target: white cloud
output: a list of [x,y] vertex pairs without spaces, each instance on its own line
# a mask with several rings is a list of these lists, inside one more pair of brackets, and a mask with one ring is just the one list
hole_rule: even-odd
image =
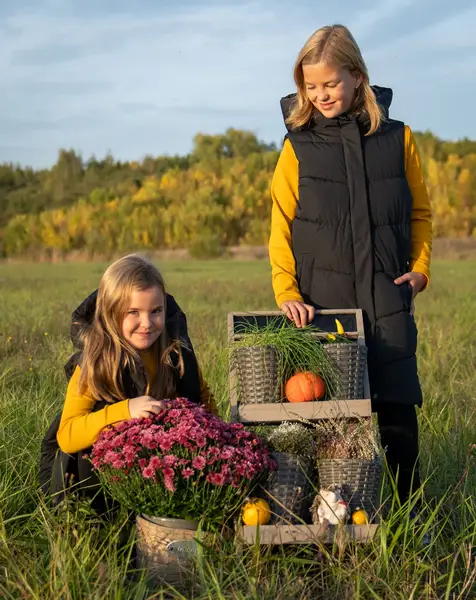
[[[154,7],[125,14],[112,9],[81,16],[72,13],[62,0],[48,0],[27,11],[18,10],[0,25],[0,116],[18,120],[18,128],[2,139],[3,146],[19,147],[14,156],[27,156],[20,147],[30,146],[39,163],[50,164],[60,146],[80,148],[85,155],[101,154],[109,149],[122,158],[135,158],[145,153],[186,152],[196,131],[218,132],[230,126],[252,129],[265,139],[278,141],[284,132],[279,107],[279,97],[293,91],[292,68],[299,49],[315,28],[333,22],[348,24],[363,49],[385,22],[408,18],[412,0],[377,0],[365,10],[347,1],[331,8],[310,0],[296,5],[290,15],[288,3],[266,0],[211,6],[205,4],[166,11],[161,0]],[[410,35],[389,39],[377,49],[364,53],[375,83],[403,85],[421,77],[430,95],[441,88],[441,81],[430,82],[428,74],[438,63],[422,64],[430,48],[445,50],[457,40],[461,50],[448,64],[460,65],[458,72],[463,77],[462,61],[466,61],[465,44],[473,44],[475,12],[469,12]],[[427,104],[427,97],[405,104],[406,115],[417,115],[423,129],[434,124],[417,103]],[[410,97],[410,91],[399,89],[397,107],[401,111],[401,99]],[[0,160],[9,158],[5,147],[0,152]],[[40,156],[35,149],[44,148]]]
[[[148,17],[131,17],[124,15],[109,15],[93,19],[56,17],[38,13],[18,15],[9,20],[10,34],[3,35],[0,50],[2,58],[2,76],[4,83],[12,85],[27,78],[32,82],[73,82],[82,77],[89,81],[109,82],[122,96],[117,101],[135,101],[180,102],[187,106],[214,99],[222,106],[225,99],[230,105],[242,106],[243,99],[238,95],[246,81],[249,70],[253,70],[256,58],[262,63],[269,48],[269,60],[273,62],[280,53],[270,49],[268,44],[262,49],[263,38],[255,33],[272,19],[272,14],[255,3],[217,8],[201,7],[183,14]],[[61,52],[62,45],[66,49],[81,49],[77,56],[61,63],[53,55],[44,64],[38,63],[35,53],[43,53],[52,47],[52,52]],[[271,33],[268,43],[276,42]],[[81,107],[89,108],[83,104],[85,99],[81,97]]]
[[397,15],[412,4],[414,0],[383,0],[376,3],[373,7],[359,11],[354,19],[348,25],[354,36],[360,45],[381,22]]
[[476,24],[476,6],[448,18],[415,31],[408,35],[402,36],[394,40],[390,40],[380,47],[372,51],[372,56],[379,56],[382,61],[398,53],[399,58],[406,58],[412,60],[415,66],[419,65],[418,57],[420,53],[425,54],[432,52],[443,54],[449,51],[459,60],[459,56],[455,54],[458,50],[462,51],[460,56],[464,56],[464,50],[476,46],[475,28]]

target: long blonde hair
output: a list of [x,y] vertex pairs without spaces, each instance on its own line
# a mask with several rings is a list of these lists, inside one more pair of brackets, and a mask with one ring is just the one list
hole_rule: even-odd
[[353,74],[361,74],[362,82],[357,89],[351,109],[354,115],[366,114],[371,124],[366,135],[371,135],[378,129],[383,119],[383,115],[380,107],[370,86],[367,68],[358,45],[349,30],[344,25],[333,25],[324,27],[314,32],[309,38],[299,53],[294,69],[294,78],[297,88],[296,101],[289,116],[286,120],[291,129],[297,129],[308,123],[316,109],[308,98],[306,91],[302,66],[322,62],[333,63],[340,68],[344,68]]
[[[143,370],[139,353],[124,338],[122,332],[122,324],[133,290],[145,290],[157,286],[163,293],[165,302],[165,285],[162,276],[154,265],[140,255],[132,254],[121,258],[110,265],[103,275],[100,282],[95,313],[92,325],[85,335],[81,363],[80,390],[83,394],[87,390],[94,398],[114,402],[125,399],[124,373],[127,368],[133,378],[139,378]],[[178,353],[178,368],[183,375],[183,362],[179,340],[169,339],[165,325],[163,331],[153,346],[158,365],[158,372],[154,381],[148,384],[145,393],[157,399],[171,398],[176,394],[175,385],[174,368],[171,358],[172,351]]]

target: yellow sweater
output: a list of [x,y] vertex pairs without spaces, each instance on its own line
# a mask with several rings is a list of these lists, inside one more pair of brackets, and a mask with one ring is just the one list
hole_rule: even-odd
[[[295,215],[298,198],[299,165],[290,141],[286,139],[278,161],[271,184],[272,206],[271,232],[269,243],[269,252],[272,269],[272,283],[277,305],[281,306],[283,302],[295,300],[302,301],[296,277],[295,259],[292,250],[291,227]],[[413,197],[411,235],[411,254],[410,271],[424,273],[429,284],[432,238],[431,209],[421,167],[421,161],[414,137],[410,127],[405,126],[404,146],[405,150],[405,170],[408,183]]]
[[[68,453],[78,452],[89,448],[97,439],[101,431],[106,427],[131,418],[128,405],[129,399],[111,404],[100,410],[92,412],[96,401],[87,390],[83,395],[79,390],[80,367],[77,366],[69,382],[61,420],[57,434],[58,444],[62,451]],[[199,369],[200,381],[200,394],[202,403],[211,411],[216,413],[215,401]],[[154,353],[150,352],[143,352],[141,354],[147,374],[148,381],[153,381],[157,372],[157,365]]]

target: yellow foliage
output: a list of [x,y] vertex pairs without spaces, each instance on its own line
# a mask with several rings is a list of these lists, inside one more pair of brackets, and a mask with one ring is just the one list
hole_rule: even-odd
[[[96,187],[87,198],[80,199],[69,206],[43,211],[38,214],[18,215],[11,218],[3,228],[1,243],[3,253],[8,256],[51,249],[67,252],[74,249],[87,249],[90,253],[125,252],[149,248],[181,248],[199,244],[202,238],[208,244],[268,244],[271,208],[270,184],[278,153],[271,151],[246,157],[237,156],[196,162],[188,169],[175,166],[165,171],[161,176],[151,175],[142,178],[139,190],[135,179],[123,180],[115,187]],[[450,154],[444,159],[438,159],[426,150],[422,154],[427,186],[433,213],[433,228],[435,236],[476,236],[476,154],[457,155]],[[141,165],[131,162],[130,167],[140,171]]]
[[119,204],[120,200],[117,198],[113,200],[112,200],[107,203],[106,204],[106,208],[110,210],[113,210],[117,208]]

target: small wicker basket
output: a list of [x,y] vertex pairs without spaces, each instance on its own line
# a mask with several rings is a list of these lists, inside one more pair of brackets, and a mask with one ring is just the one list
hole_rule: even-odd
[[265,487],[264,497],[270,505],[272,516],[270,524],[285,523],[300,523],[309,521],[309,509],[315,495],[315,490],[312,484],[314,471],[313,460],[302,457],[298,457],[288,453],[274,452],[270,454],[277,463],[277,470],[272,473]]
[[382,460],[378,457],[373,460],[347,459],[319,459],[317,464],[319,484],[320,488],[330,489],[335,486],[340,488],[344,501],[349,504],[351,511],[355,510],[359,507],[363,508],[370,516],[376,513],[380,504],[379,500],[381,488]]
[[232,352],[232,366],[237,370],[238,390],[238,396],[241,404],[260,403],[267,403],[280,402],[282,399],[282,386],[279,375],[279,364],[276,350],[271,346],[252,346],[244,347],[234,348]]
[[364,380],[367,358],[367,347],[356,343],[331,343],[323,345],[323,348],[331,359],[338,373],[338,385],[331,399],[360,399],[364,398]]

